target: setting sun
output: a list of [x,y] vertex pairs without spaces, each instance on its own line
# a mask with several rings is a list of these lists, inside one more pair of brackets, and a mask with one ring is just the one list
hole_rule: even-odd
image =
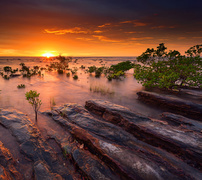
[[55,56],[51,53],[48,52],[44,54],[41,56],[48,58]]

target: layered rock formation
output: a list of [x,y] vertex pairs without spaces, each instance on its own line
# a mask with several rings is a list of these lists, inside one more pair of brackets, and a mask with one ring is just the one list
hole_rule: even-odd
[[0,112],[0,126],[6,133],[11,134],[15,143],[15,152],[4,140],[4,143],[0,142],[0,179],[82,179],[111,179],[115,180],[124,179],[183,179],[202,179],[201,168],[202,157],[201,130],[201,124],[191,119],[169,113],[164,113],[161,120],[153,119],[143,116],[124,107],[106,101],[98,100],[90,100],[86,102],[86,108],[79,105],[70,103],[53,108],[51,111],[47,111],[40,115],[40,118],[48,118],[50,122],[60,125],[60,129],[47,127],[47,132],[45,136],[40,131],[25,114],[15,110],[7,110],[5,109]]

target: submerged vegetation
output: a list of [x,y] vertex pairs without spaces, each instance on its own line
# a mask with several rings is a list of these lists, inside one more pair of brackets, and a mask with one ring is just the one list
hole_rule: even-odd
[[99,93],[103,95],[108,95],[106,94],[113,95],[115,92],[114,91],[109,88],[108,88],[103,85],[92,85],[91,83],[90,87],[90,91],[92,92]]
[[115,65],[111,65],[110,67],[106,67],[105,65],[100,67],[97,67],[93,65],[93,66],[88,67],[88,68],[87,72],[90,73],[95,73],[95,77],[99,78],[102,74],[106,74],[105,75],[108,79],[109,80],[111,81],[113,79],[120,79],[120,77],[125,75],[125,71],[129,70],[134,67],[134,64],[132,62],[128,61],[123,61],[125,62],[121,62]]
[[50,105],[51,111],[53,108],[56,104],[54,97],[51,97],[50,100]]
[[22,73],[23,77],[25,77],[29,78],[34,75],[40,74],[39,67],[38,66],[34,66],[34,68],[33,69],[29,69],[31,68],[27,66],[23,63],[20,64],[21,66],[20,72]]
[[70,77],[70,73],[69,72],[65,74],[67,75],[65,76]]
[[21,88],[25,88],[25,84],[21,84],[16,87],[20,89]]
[[78,75],[74,75],[73,78],[75,80],[79,79],[78,78]]
[[[9,79],[11,78],[9,77],[14,77],[16,72],[18,71],[18,67],[17,69],[11,69],[13,68],[9,66],[5,66],[4,68],[3,66],[3,72],[0,73],[3,78],[8,80]],[[5,73],[7,74],[4,74]]]
[[73,67],[71,70],[72,75],[77,73],[78,69],[77,67]]
[[179,52],[175,50],[166,52],[166,48],[163,43],[158,46],[156,50],[152,48],[152,49],[148,48],[141,56],[137,57],[137,61],[141,63],[135,65],[134,76],[139,82],[143,84],[143,86],[151,88],[151,87],[155,87],[167,89],[175,89],[183,87],[193,87],[202,88],[202,58],[199,56],[202,52],[202,45],[197,45],[192,47],[184,53],[188,55],[183,57]]

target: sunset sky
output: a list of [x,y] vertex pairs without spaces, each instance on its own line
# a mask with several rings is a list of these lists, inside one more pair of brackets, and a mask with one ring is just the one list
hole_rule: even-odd
[[0,56],[40,56],[46,53],[52,53],[54,56],[60,54],[70,56],[138,56],[149,47],[155,47],[160,43],[164,42],[168,49],[174,49],[178,50],[182,53],[190,47],[194,45],[202,43],[202,1],[200,0],[142,0],[0,0]]

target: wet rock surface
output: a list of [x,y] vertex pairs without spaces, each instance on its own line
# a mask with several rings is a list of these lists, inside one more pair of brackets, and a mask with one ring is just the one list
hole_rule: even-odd
[[197,120],[202,121],[202,104],[193,103],[192,101],[185,100],[174,96],[158,94],[158,93],[146,91],[141,91],[137,93],[139,99],[145,102],[153,105],[157,105],[160,108],[164,107],[165,108],[170,109],[178,114],[180,114],[193,119],[193,118]]
[[201,138],[200,123],[184,118],[185,120],[177,115],[163,114],[164,119],[158,120],[145,117],[124,107],[106,101],[96,100],[91,100],[86,102],[86,109],[78,104],[70,103],[56,107],[41,114],[40,117],[47,118],[49,122],[57,124],[60,128],[48,127],[42,131],[37,124],[32,123],[28,116],[16,110],[6,109],[1,110],[0,115],[0,130],[5,131],[5,135],[9,133],[13,137],[12,141],[15,141],[15,152],[0,136],[0,179],[38,179],[42,180],[57,179],[111,179],[115,180],[124,179],[196,179],[202,179],[201,168]]

